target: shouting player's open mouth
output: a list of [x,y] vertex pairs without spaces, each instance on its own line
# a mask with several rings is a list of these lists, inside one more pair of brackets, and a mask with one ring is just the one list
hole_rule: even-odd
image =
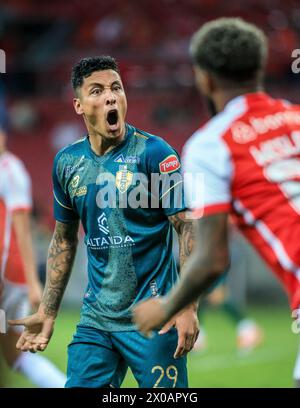
[[118,129],[118,112],[116,109],[112,109],[114,110],[110,110],[107,114],[107,118],[106,119],[109,126],[110,131],[114,131]]

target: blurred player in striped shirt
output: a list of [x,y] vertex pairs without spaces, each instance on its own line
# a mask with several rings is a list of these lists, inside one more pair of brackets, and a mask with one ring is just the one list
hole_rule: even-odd
[[[267,41],[263,32],[255,26],[237,18],[222,18],[205,24],[194,36],[191,43],[191,50],[197,87],[206,99],[211,111],[212,119],[192,136],[185,146],[183,158],[186,181],[185,187],[189,200],[189,207],[193,210],[197,229],[196,236],[197,243],[194,251],[184,269],[181,281],[167,297],[151,300],[137,307],[135,317],[142,331],[146,332],[160,325],[208,289],[223,273],[229,262],[228,239],[228,219],[231,215],[239,228],[277,276],[288,294],[294,317],[299,316],[300,294],[300,107],[279,99],[274,99],[262,90],[267,52]],[[198,173],[204,177],[204,194],[194,200],[195,193],[201,186],[195,182]],[[296,382],[300,385],[300,357],[298,357],[294,374]]]

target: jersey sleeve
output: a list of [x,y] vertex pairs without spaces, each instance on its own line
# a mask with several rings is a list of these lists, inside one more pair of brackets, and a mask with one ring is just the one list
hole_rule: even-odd
[[67,192],[63,189],[62,184],[63,171],[60,171],[61,165],[59,161],[61,156],[58,154],[54,160],[52,175],[53,184],[54,206],[54,216],[56,220],[62,222],[66,223],[77,220],[79,218],[76,212],[73,208],[70,198]]
[[151,174],[151,196],[158,202],[151,206],[154,207],[158,203],[159,207],[163,210],[166,216],[170,216],[186,209],[183,186],[183,176],[182,176],[180,159],[178,153],[168,144],[163,140],[159,138],[153,141],[148,153],[148,161]]
[[185,190],[185,199],[188,207],[193,211],[193,215],[198,218],[204,215],[209,215],[224,212],[229,212],[231,207],[231,190],[232,168],[230,153],[224,141],[220,138],[214,138],[213,135],[202,135],[202,131],[198,131],[186,144],[183,150],[183,162]]
[[31,181],[29,176],[25,168],[22,163],[15,162],[10,168],[7,177],[7,187],[5,197],[5,202],[7,207],[10,211],[25,210],[30,210],[32,206]]

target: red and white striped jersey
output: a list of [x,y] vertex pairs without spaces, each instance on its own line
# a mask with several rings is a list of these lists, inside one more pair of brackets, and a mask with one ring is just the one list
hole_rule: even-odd
[[[300,307],[300,106],[291,104],[286,101],[274,99],[262,92],[237,97],[229,102],[224,110],[212,119],[189,139],[184,148],[183,161],[188,202],[197,217],[224,212],[231,213],[240,229],[265,260],[282,282],[289,295],[292,308]],[[195,185],[197,174],[202,176],[203,186]],[[203,193],[194,199],[196,190],[201,188]]]
[[29,176],[22,162],[15,156],[9,152],[5,152],[0,157],[0,269],[0,281],[4,278],[10,282],[22,284],[26,283],[24,273],[24,267],[17,244],[16,238],[12,224],[12,215],[15,210],[30,210],[32,205],[31,192],[31,184]]

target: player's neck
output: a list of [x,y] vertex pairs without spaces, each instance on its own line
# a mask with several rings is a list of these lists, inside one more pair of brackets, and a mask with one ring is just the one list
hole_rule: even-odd
[[256,85],[258,86],[253,86],[245,88],[245,87],[241,88],[229,89],[223,90],[216,94],[215,97],[215,105],[216,107],[218,112],[219,112],[223,111],[226,105],[233,99],[239,96],[241,96],[246,94],[259,92],[263,91],[263,87],[260,85]]
[[99,156],[101,156],[109,152],[121,143],[122,143],[125,137],[125,128],[124,126],[124,131],[121,133],[119,137],[113,138],[108,138],[104,136],[94,132],[89,132],[89,139],[91,147],[92,150]]

